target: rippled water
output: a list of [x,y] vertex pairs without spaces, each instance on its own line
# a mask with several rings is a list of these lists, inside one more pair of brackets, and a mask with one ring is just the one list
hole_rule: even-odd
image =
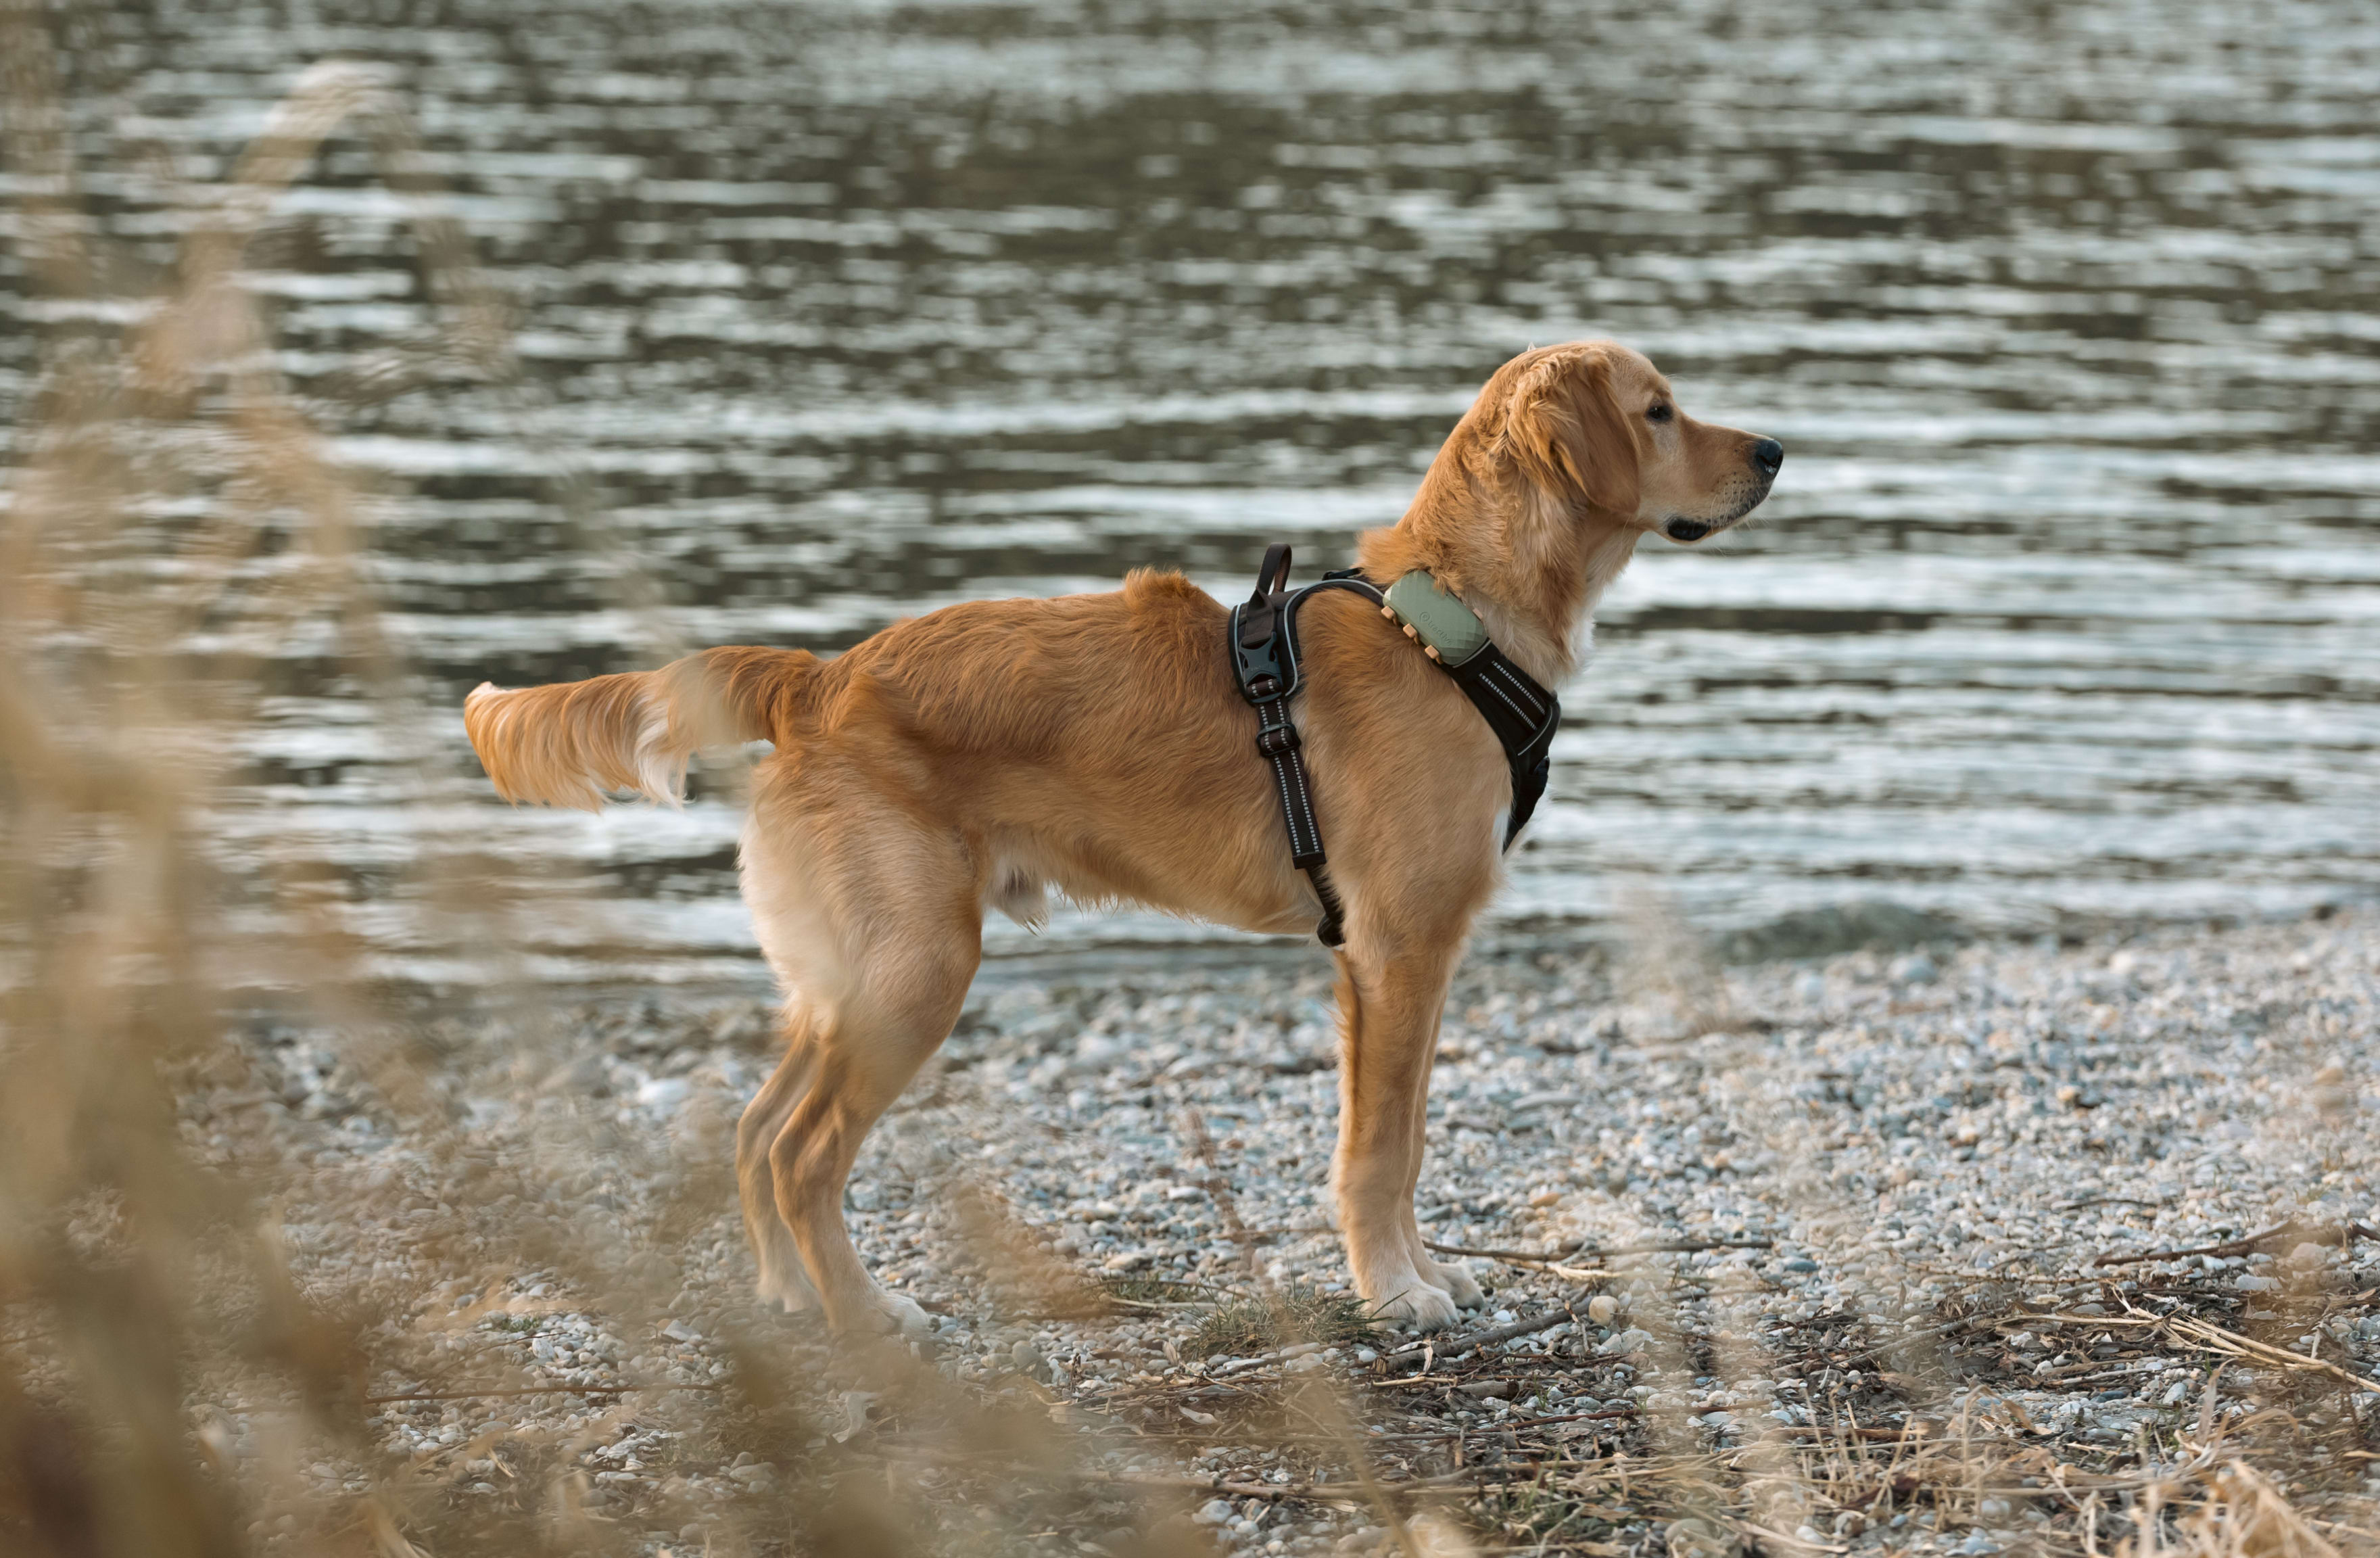
[[[1442,434],[1497,361],[1529,344],[1608,333],[1651,352],[1694,412],[1778,435],[1791,455],[1761,524],[1706,552],[1650,543],[1602,612],[1598,653],[1567,697],[1552,794],[1494,912],[1506,923],[1606,915],[1621,884],[1649,879],[1713,927],[1878,897],[2007,926],[2095,915],[2236,915],[2370,896],[2380,881],[2374,774],[2380,733],[2380,13],[2365,5],[1269,6],[1258,4],[670,6],[468,0],[435,6],[114,6],[76,64],[86,149],[134,126],[201,179],[219,174],[304,61],[336,53],[393,63],[480,254],[516,298],[529,395],[441,382],[338,417],[344,456],[404,495],[377,536],[376,573],[395,627],[444,709],[445,761],[431,795],[400,780],[334,663],[286,650],[277,729],[225,846],[329,861],[349,877],[361,927],[420,973],[468,978],[472,955],[418,943],[403,910],[407,861],[486,859],[536,907],[536,970],[555,980],[751,978],[758,970],[733,882],[734,806],[715,785],[682,813],[513,814],[492,801],[450,714],[473,683],[554,680],[651,663],[655,639],[844,646],[896,617],[957,598],[1107,588],[1135,564],[1177,565],[1220,593],[1242,590],[1267,540],[1293,539],[1308,568],[1340,564],[1356,529],[1393,520]],[[430,322],[407,216],[358,144],[341,143],[253,251],[295,373],[307,383]],[[177,208],[141,175],[88,183],[102,225],[163,253]],[[1060,921],[1060,943],[1194,933],[1129,916]],[[0,398],[27,383],[32,332],[0,339]],[[589,482],[608,543],[556,498],[570,474]],[[18,325],[38,312],[11,257],[0,302]]]

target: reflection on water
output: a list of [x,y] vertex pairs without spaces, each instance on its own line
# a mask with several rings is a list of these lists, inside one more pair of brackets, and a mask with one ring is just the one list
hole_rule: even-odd
[[[1390,521],[1476,383],[1524,345],[1609,333],[1652,352],[1695,413],[1774,433],[1791,455],[1762,524],[1703,554],[1650,544],[1604,610],[1598,654],[1568,696],[1553,790],[1496,912],[1506,921],[1603,913],[1617,882],[1649,874],[1712,925],[1878,896],[2004,925],[2082,914],[2249,914],[2370,895],[2380,876],[2372,804],[2380,614],[2380,12],[2347,1],[2289,5],[1313,7],[1254,4],[643,6],[466,0],[428,13],[366,5],[152,6],[115,5],[75,63],[86,168],[131,140],[163,148],[187,179],[214,177],[306,60],[340,53],[395,64],[452,203],[517,306],[528,396],[440,375],[336,413],[345,456],[391,492],[375,565],[393,623],[449,717],[434,792],[401,782],[321,645],[275,646],[285,697],[225,848],[306,856],[347,872],[359,926],[429,971],[468,968],[406,930],[404,864],[423,856],[492,859],[533,909],[539,970],[554,978],[748,978],[756,971],[733,882],[734,806],[716,785],[682,813],[506,814],[487,792],[451,714],[471,684],[558,679],[650,663],[658,640],[844,646],[895,617],[956,598],[1106,587],[1136,564],[1177,565],[1219,592],[1242,589],[1268,539],[1333,566],[1357,529]],[[422,335],[431,309],[403,204],[344,141],[250,253],[299,382],[350,402],[357,357]],[[102,225],[163,258],[187,213],[144,162],[123,159],[83,190]],[[42,310],[16,258],[0,275],[0,404],[21,396]],[[1060,922],[1060,941],[1186,933],[1129,918]],[[555,496],[561,480],[586,482],[608,541]]]

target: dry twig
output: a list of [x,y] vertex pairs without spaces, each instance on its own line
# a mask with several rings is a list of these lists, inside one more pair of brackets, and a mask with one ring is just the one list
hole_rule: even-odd
[[2259,1252],[2270,1246],[2294,1239],[2302,1242],[2337,1244],[2343,1248],[2355,1239],[2380,1239],[2380,1232],[2352,1222],[2333,1225],[2302,1223],[2292,1220],[2263,1232],[2216,1245],[2126,1254],[2104,1254],[2093,1261],[2095,1268],[2205,1256],[2224,1258]]

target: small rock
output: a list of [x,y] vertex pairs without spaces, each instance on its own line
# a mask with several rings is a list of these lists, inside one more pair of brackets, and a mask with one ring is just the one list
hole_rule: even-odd
[[1597,1325],[1609,1325],[1618,1312],[1619,1306],[1616,1298],[1609,1295],[1598,1295],[1589,1301],[1587,1311],[1589,1321]]
[[841,1394],[846,1418],[846,1426],[832,1436],[839,1442],[846,1442],[866,1429],[870,1407],[880,1393],[847,1391]]
[[1028,1374],[1038,1373],[1047,1360],[1037,1345],[1029,1340],[1018,1340],[1010,1350],[1013,1366],[1019,1371]]
[[1342,1558],[1366,1558],[1380,1547],[1389,1535],[1385,1528],[1367,1526],[1357,1528],[1339,1539],[1332,1551]]
[[638,1105],[664,1109],[672,1109],[684,1102],[690,1091],[690,1084],[683,1077],[662,1077],[647,1080],[638,1087],[635,1101]]
[[1195,1511],[1192,1517],[1196,1522],[1206,1525],[1223,1525],[1235,1518],[1235,1511],[1229,1501],[1220,1498],[1210,1500]]
[[559,1069],[546,1079],[541,1089],[549,1093],[578,1095],[600,1099],[610,1096],[609,1071],[602,1055],[589,1054]]
[[1666,1543],[1670,1558],[1731,1558],[1740,1549],[1733,1538],[1714,1522],[1698,1517],[1687,1517],[1672,1522],[1666,1532]]
[[2282,1285],[2280,1279],[2244,1272],[2235,1278],[2235,1286],[2242,1292],[2269,1292],[2278,1290]]
[[1510,1400],[1514,1389],[1512,1382],[1498,1380],[1474,1382],[1457,1387],[1461,1394],[1476,1398]]
[[1937,978],[1938,970],[1933,959],[1925,954],[1916,953],[1897,959],[1891,966],[1889,976],[1893,983],[1906,985],[1930,984]]
[[1601,1357],[1628,1357],[1643,1352],[1651,1345],[1654,1339],[1650,1333],[1641,1329],[1633,1327],[1619,1333],[1603,1343],[1597,1350]]

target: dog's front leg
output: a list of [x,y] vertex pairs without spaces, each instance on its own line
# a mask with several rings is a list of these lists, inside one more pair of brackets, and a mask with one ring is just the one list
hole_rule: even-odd
[[[1426,1146],[1427,1088],[1426,1077],[1423,1086],[1415,1089],[1407,1118],[1409,1171],[1405,1188],[1398,1201],[1402,1228],[1415,1267],[1427,1282],[1447,1290],[1459,1308],[1473,1308],[1485,1305],[1485,1295],[1463,1262],[1440,1262],[1427,1249],[1415,1213],[1415,1198]],[[1439,1023],[1433,1022],[1428,1049],[1434,1057]],[[1433,1015],[1442,1015],[1442,1005]]]
[[1384,1319],[1425,1331],[1452,1323],[1458,1309],[1456,1296],[1418,1264],[1411,1203],[1423,1143],[1418,1125],[1426,1099],[1439,1018],[1456,954],[1456,944],[1413,946],[1388,955],[1353,933],[1341,955],[1342,1056],[1340,1134],[1331,1179],[1357,1291]]

